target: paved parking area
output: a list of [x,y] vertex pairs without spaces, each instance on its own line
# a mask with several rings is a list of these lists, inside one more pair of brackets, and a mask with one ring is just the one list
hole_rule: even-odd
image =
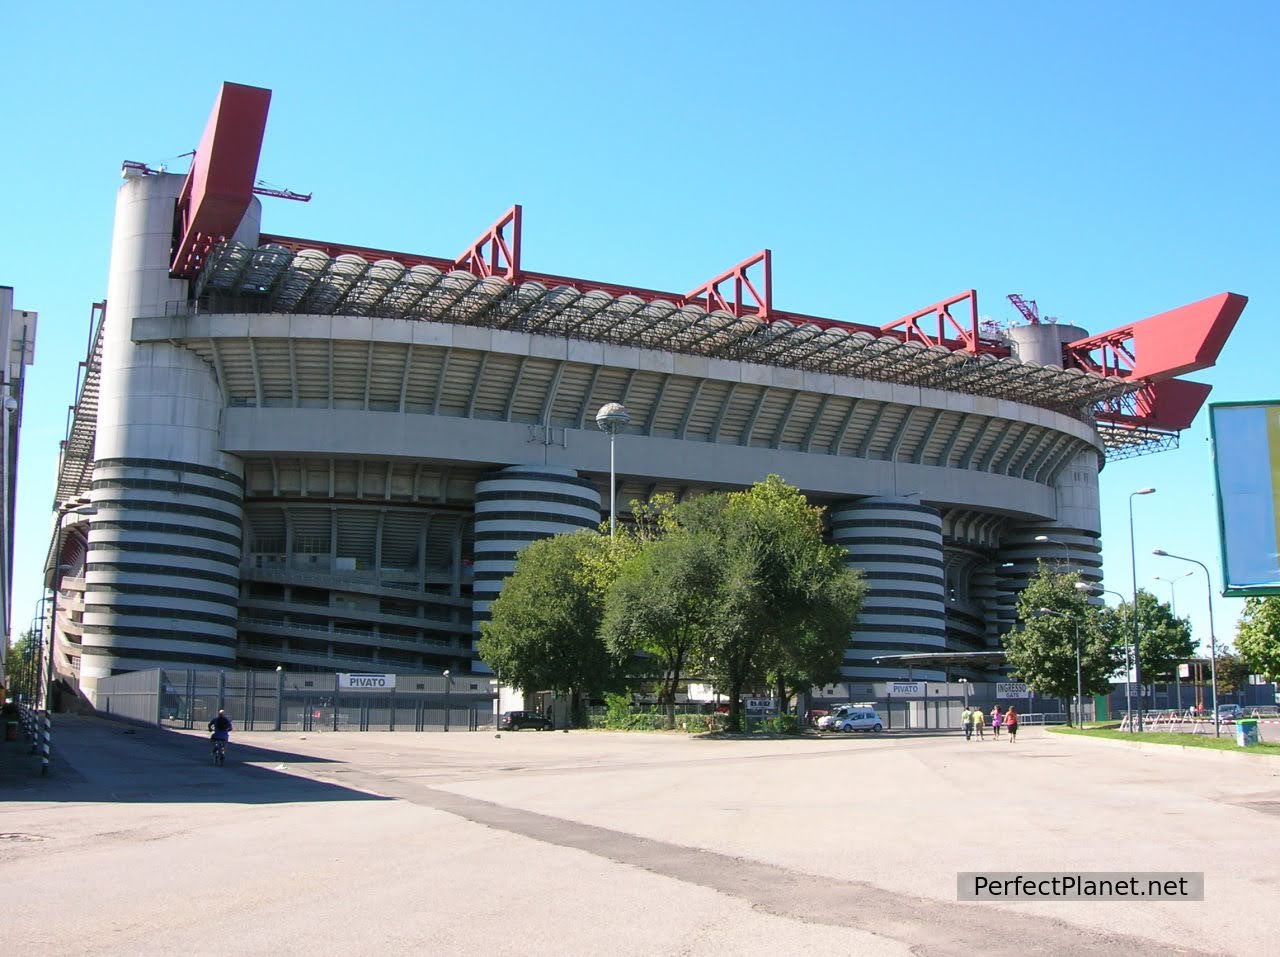
[[[0,926],[19,954],[228,953],[741,954],[748,951],[877,955],[1264,953],[1272,949],[1265,923],[1280,879],[1280,760],[1208,752],[1134,750],[1024,729],[1018,742],[885,735],[791,740],[706,740],[682,736],[602,733],[258,734],[238,736],[227,768],[211,767],[201,735],[128,728],[94,719],[62,719],[55,775],[45,781],[18,770],[0,781]],[[963,870],[1083,871],[1205,871],[1204,903],[1107,902],[957,903],[956,872]]]

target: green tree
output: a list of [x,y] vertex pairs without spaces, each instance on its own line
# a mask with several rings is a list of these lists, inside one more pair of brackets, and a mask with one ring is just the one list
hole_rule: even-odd
[[1267,597],[1251,597],[1247,599],[1239,622],[1235,645],[1251,672],[1262,675],[1266,681],[1280,681],[1280,596]]
[[719,592],[723,565],[721,550],[711,537],[679,528],[649,543],[625,562],[606,599],[602,633],[607,648],[619,661],[634,661],[638,655],[655,665],[660,679],[659,702],[665,707],[667,728],[675,727],[675,698],[681,678],[690,664],[705,660],[703,641],[714,629],[716,620],[714,597]]
[[515,569],[492,606],[492,619],[482,624],[478,650],[485,661],[513,685],[527,691],[549,690],[570,695],[576,703],[583,695],[610,689],[616,684],[617,667],[598,634],[608,582],[603,580],[601,569],[608,565],[600,556],[610,548],[609,539],[589,530],[534,541],[519,554]]
[[[1139,645],[1143,684],[1147,686],[1156,681],[1172,681],[1176,665],[1186,662],[1195,654],[1196,646],[1188,620],[1174,617],[1169,604],[1160,601],[1151,593],[1141,589],[1137,593]],[[1133,631],[1132,603],[1124,602],[1113,610],[1115,626],[1123,637],[1122,642],[1132,645]]]
[[35,687],[41,664],[35,659],[38,649],[34,634],[28,630],[11,643],[6,652],[5,663],[5,684],[8,694],[16,698],[19,693],[32,700],[39,695]]
[[1249,666],[1241,656],[1235,653],[1229,648],[1223,648],[1218,651],[1216,663],[1217,687],[1219,695],[1232,694],[1242,691],[1247,684],[1251,672]]
[[1109,616],[1089,603],[1087,596],[1074,586],[1082,580],[1078,573],[1058,574],[1042,561],[1037,573],[1019,595],[1017,607],[1023,626],[1004,635],[1005,650],[1013,674],[1040,694],[1062,698],[1074,697],[1077,687],[1076,653],[1078,628],[1080,648],[1080,676],[1084,695],[1109,692],[1109,679],[1123,659],[1122,644]]
[[689,530],[717,541],[722,567],[717,594],[711,602],[713,626],[705,644],[708,668],[714,679],[729,692],[729,730],[740,729],[740,698],[748,684],[771,680],[785,699],[787,686],[822,684],[836,675],[866,591],[860,574],[845,567],[843,549],[822,542],[822,509],[809,505],[803,494],[774,474],[746,491],[700,498],[677,511],[677,518]]

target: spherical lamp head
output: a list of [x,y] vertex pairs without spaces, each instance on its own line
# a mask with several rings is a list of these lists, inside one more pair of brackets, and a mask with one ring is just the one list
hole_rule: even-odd
[[601,407],[598,411],[596,417],[597,426],[602,430],[612,435],[620,433],[630,423],[630,413],[621,403],[611,402]]

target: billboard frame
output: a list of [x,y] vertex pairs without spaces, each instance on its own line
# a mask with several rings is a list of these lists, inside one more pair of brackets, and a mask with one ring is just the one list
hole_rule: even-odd
[[1208,407],[1209,426],[1219,538],[1220,569],[1222,576],[1222,596],[1227,597],[1263,597],[1280,596],[1280,585],[1262,585],[1250,587],[1232,587],[1227,555],[1225,518],[1221,488],[1221,475],[1218,463],[1218,439],[1216,429],[1215,410],[1219,408],[1272,406],[1280,409],[1280,398],[1274,399],[1239,400],[1210,403]]

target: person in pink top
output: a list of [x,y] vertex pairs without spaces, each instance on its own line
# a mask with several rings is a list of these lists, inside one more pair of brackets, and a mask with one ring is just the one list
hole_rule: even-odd
[[1014,707],[1010,706],[1007,710],[1004,717],[1003,723],[1008,732],[1010,743],[1015,743],[1018,724],[1018,716]]
[[991,725],[996,738],[1000,737],[1000,732],[1003,722],[1003,716],[999,704],[993,706],[991,713]]

